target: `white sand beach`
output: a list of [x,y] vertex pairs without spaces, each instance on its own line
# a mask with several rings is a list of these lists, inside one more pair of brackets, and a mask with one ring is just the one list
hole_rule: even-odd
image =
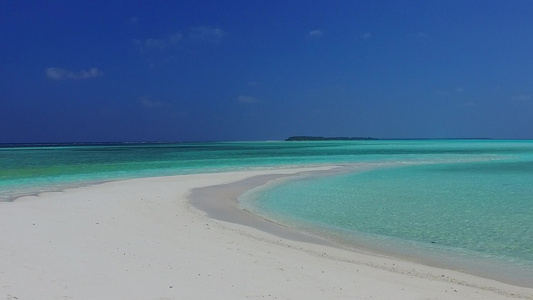
[[[267,299],[533,299],[533,289],[515,286],[454,271],[436,268],[402,260],[285,238],[249,226],[212,218],[188,202],[191,189],[240,181],[257,175],[280,174],[294,174],[307,169],[280,169],[224,173],[186,175],[126,180],[20,198],[13,202],[0,203],[0,299]],[[223,201],[226,196],[222,193],[216,201]]]

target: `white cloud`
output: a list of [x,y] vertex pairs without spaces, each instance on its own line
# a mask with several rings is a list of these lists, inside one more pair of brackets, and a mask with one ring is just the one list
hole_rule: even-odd
[[366,39],[370,38],[371,37],[371,33],[369,32],[365,32],[367,33],[363,34],[363,38]]
[[146,108],[154,108],[163,106],[162,102],[161,102],[157,100],[152,100],[151,98],[147,97],[140,97],[139,99],[141,103],[142,106]]
[[193,27],[195,28],[191,28],[189,33],[189,37],[194,40],[200,40],[210,42],[218,43],[227,33],[223,31],[223,30],[219,28],[209,27]]
[[512,96],[511,99],[515,101],[524,102],[530,101],[532,99],[531,95],[524,94],[520,94],[518,95]]
[[241,94],[238,98],[238,101],[241,103],[245,103],[247,104],[260,102],[260,100],[258,98],[250,96],[242,95]]
[[164,39],[158,39],[150,38],[143,41],[135,39],[131,41],[139,46],[140,52],[143,53],[152,53],[161,52],[167,49],[167,41]]
[[199,41],[206,42],[217,43],[228,34],[219,28],[207,27],[195,27],[188,30],[188,33],[184,34],[181,32],[177,32],[168,36],[159,38],[148,38],[144,40],[134,39],[132,42],[138,45],[141,53],[148,54],[166,53],[177,50],[179,46],[188,41]]
[[472,107],[477,105],[477,103],[473,101],[465,101],[467,102],[458,103],[457,105],[460,107]]
[[323,35],[323,31],[318,29],[316,30],[311,31],[308,33],[308,37],[312,38],[316,38],[324,36]]
[[79,80],[89,79],[97,77],[103,76],[103,72],[96,68],[92,68],[88,70],[84,70],[77,72],[71,71],[66,69],[51,67],[46,70],[46,74],[47,78],[54,80],[62,80],[66,79]]
[[178,33],[171,35],[170,35],[168,40],[170,44],[176,45],[177,44],[182,40],[183,36],[183,34],[182,34],[178,32]]
[[167,45],[166,41],[162,39],[147,39],[144,41],[143,50],[148,51],[161,50],[165,50],[165,49]]
[[178,32],[168,36],[164,38],[149,38],[142,41],[135,39],[132,41],[139,46],[141,53],[154,53],[163,52],[170,48],[174,48],[179,44],[183,37],[182,33]]

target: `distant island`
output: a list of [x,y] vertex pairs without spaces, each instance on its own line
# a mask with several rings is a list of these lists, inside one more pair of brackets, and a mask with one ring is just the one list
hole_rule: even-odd
[[284,141],[340,141],[359,140],[377,140],[376,138],[366,137],[331,137],[311,136],[292,136],[288,138]]

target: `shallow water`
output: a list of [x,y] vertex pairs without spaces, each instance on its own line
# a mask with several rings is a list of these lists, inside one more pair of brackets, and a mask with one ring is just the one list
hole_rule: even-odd
[[[385,161],[400,156],[406,159],[418,159],[440,153],[445,156],[468,156],[461,147],[450,147],[438,141],[430,143],[414,141],[354,141],[352,142],[239,142],[227,143],[127,144],[85,145],[30,145],[23,147],[0,145],[0,201],[9,201],[19,196],[44,191],[50,191],[83,184],[110,180],[140,177],[227,171],[277,167],[291,165],[341,163],[376,160]],[[477,147],[474,141],[468,148]]]
[[9,201],[21,196],[110,180],[141,177],[328,164],[342,165],[353,168],[354,172],[322,177],[314,177],[288,181],[280,185],[270,185],[242,198],[242,205],[249,210],[278,222],[329,238],[343,244],[372,249],[455,268],[475,269],[484,274],[497,271],[504,277],[519,279],[533,274],[533,141],[487,141],[429,140],[424,141],[262,142],[175,144],[60,145],[0,148],[0,201]]
[[456,269],[475,269],[475,274],[494,277],[491,273],[498,272],[500,277],[512,278],[510,281],[528,285],[533,276],[533,162],[529,150],[520,154],[493,156],[480,155],[480,161],[437,157],[433,160],[406,162],[373,168],[367,165],[367,169],[341,175],[301,179],[262,188],[259,192],[249,193],[241,198],[242,205],[255,213],[280,223],[332,239],[350,246],[368,248],[394,254],[400,253],[406,258],[424,261]]

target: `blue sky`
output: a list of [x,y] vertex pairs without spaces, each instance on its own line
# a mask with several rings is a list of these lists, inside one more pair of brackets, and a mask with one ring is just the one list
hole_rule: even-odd
[[533,138],[533,1],[254,1],[146,1],[133,4],[129,1],[5,1],[0,1],[0,143],[46,142],[177,141],[279,140],[294,135],[357,136],[384,138],[406,138],[485,137],[511,139]]

